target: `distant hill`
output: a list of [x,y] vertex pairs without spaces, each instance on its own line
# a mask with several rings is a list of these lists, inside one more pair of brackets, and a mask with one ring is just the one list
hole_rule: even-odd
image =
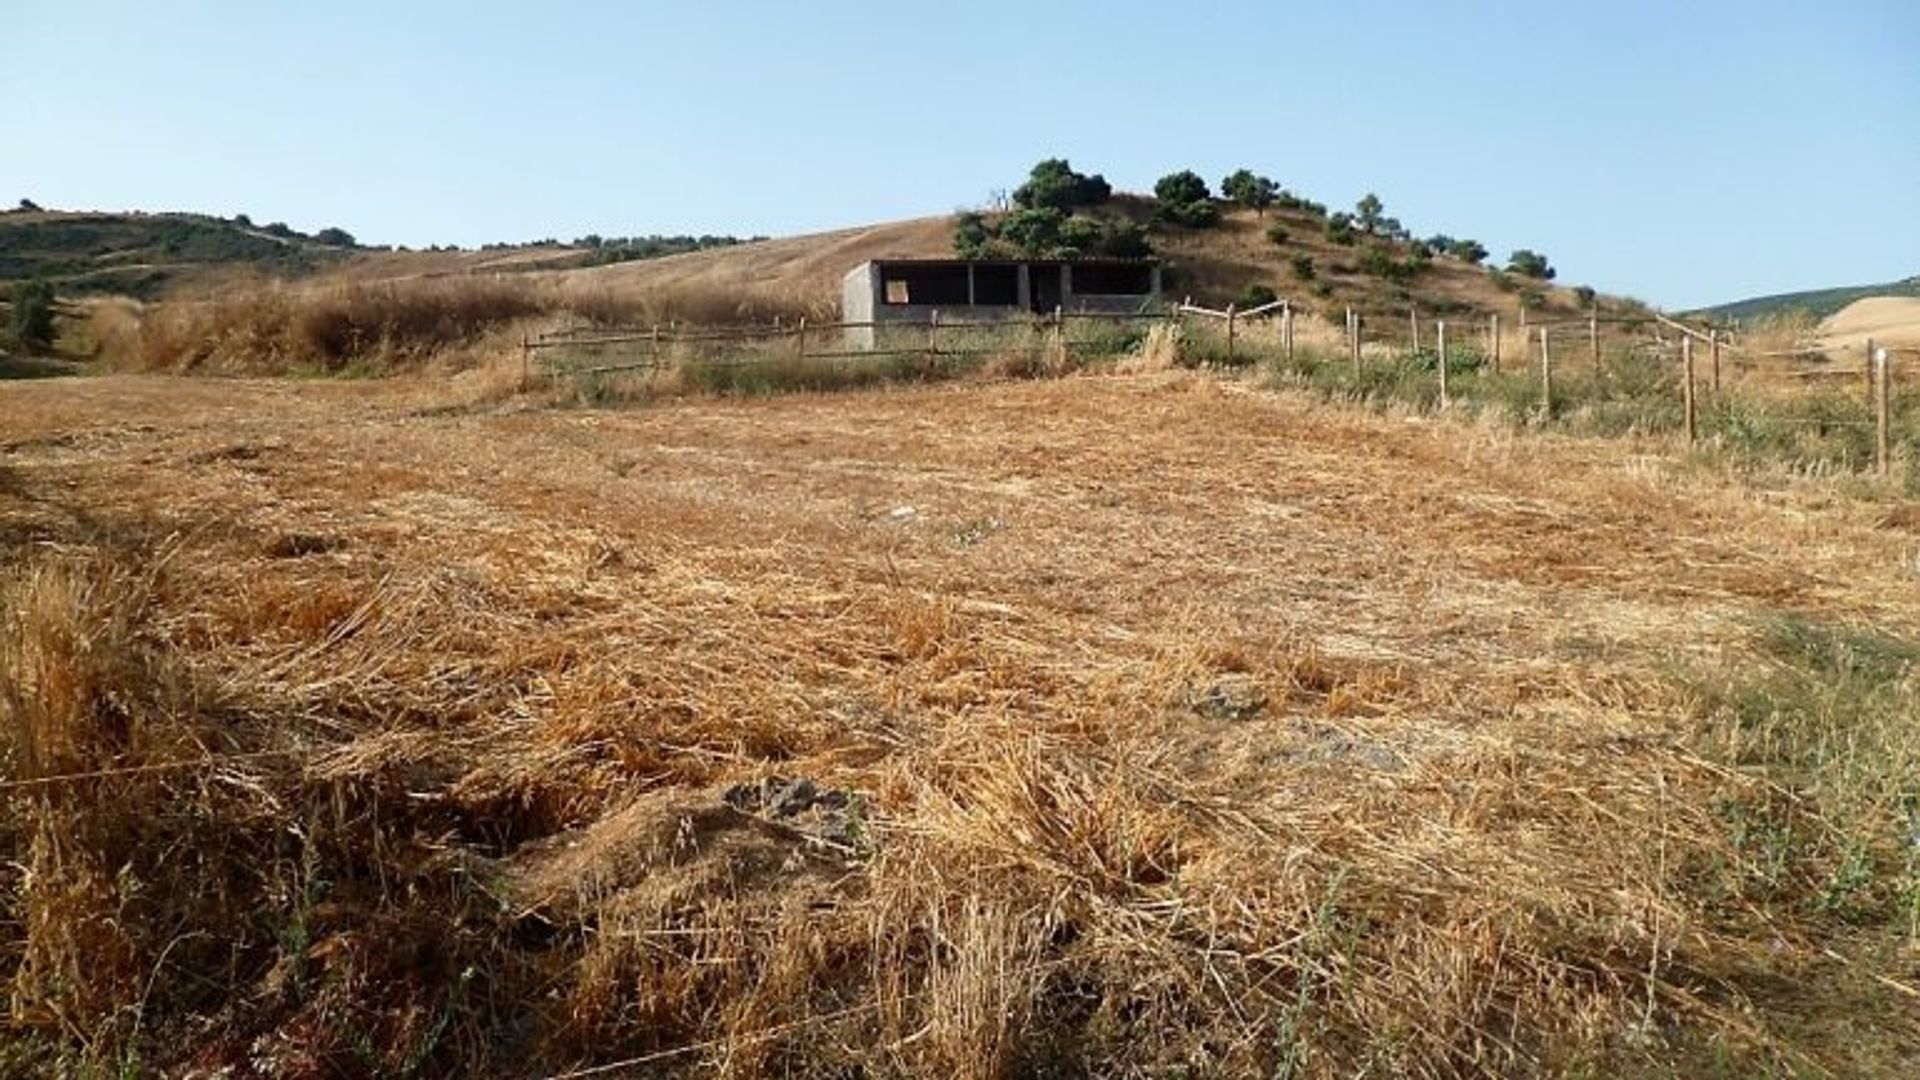
[[1874,297],[1920,297],[1920,275],[1900,281],[1871,285],[1840,287],[1763,296],[1700,309],[1694,314],[1718,320],[1733,319],[1745,320],[1792,312],[1802,312],[1816,320],[1825,319],[1859,300]]
[[[75,213],[22,210],[0,213],[0,282],[38,275],[50,279],[63,296],[110,295],[192,298],[245,277],[360,283],[508,272],[560,279],[569,287],[616,298],[675,291],[775,303],[769,309],[831,312],[838,307],[841,280],[848,270],[867,258],[952,256],[956,217],[928,217],[776,239],[720,237],[631,237],[422,251],[359,247],[338,229],[307,236],[280,225],[256,226],[246,219],[183,213]],[[1471,243],[1435,237],[1421,243],[1397,226],[1373,234],[1340,222],[1350,217],[1302,199],[1285,199],[1261,214],[1220,200],[1218,224],[1201,227],[1160,222],[1155,198],[1117,193],[1095,211],[1105,220],[1140,224],[1165,268],[1166,295],[1216,307],[1270,292],[1335,319],[1349,306],[1380,325],[1403,326],[1410,306],[1427,319],[1514,315],[1523,301],[1564,317],[1583,311],[1596,299],[1590,292],[1495,269],[1502,260],[1470,261],[1449,253]],[[1602,296],[1597,301],[1609,311],[1636,307],[1638,302]]]
[[358,249],[349,234],[334,229],[310,236],[278,223],[258,228],[244,218],[227,219],[192,213],[106,213],[17,210],[0,214],[0,281],[39,277],[49,280],[64,294],[120,294],[152,299],[173,287],[229,278],[237,271],[254,271],[281,278],[303,277],[352,257]]

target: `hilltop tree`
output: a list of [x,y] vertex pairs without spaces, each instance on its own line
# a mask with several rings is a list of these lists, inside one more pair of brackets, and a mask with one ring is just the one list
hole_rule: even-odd
[[[314,241],[324,245],[340,247],[352,247],[356,246],[355,238],[349,233],[342,229],[335,227],[327,227],[314,234]],[[546,243],[554,243],[550,240]]]
[[11,336],[16,345],[23,350],[33,352],[44,351],[50,348],[54,339],[54,293],[50,284],[40,280],[18,282],[13,288],[11,299]]
[[1067,159],[1045,159],[1034,166],[1027,181],[1013,192],[1013,204],[1024,209],[1053,209],[1066,214],[1079,207],[1101,205],[1111,198],[1111,185],[1099,174],[1086,175],[1074,171]]
[[1263,215],[1267,207],[1274,203],[1279,193],[1279,186],[1271,179],[1242,168],[1229,175],[1223,180],[1221,188],[1222,194],[1240,205]]
[[1336,212],[1326,219],[1325,235],[1331,242],[1344,246],[1350,246],[1355,243],[1356,236],[1353,217],[1343,212]]
[[1556,275],[1556,271],[1550,264],[1546,256],[1528,249],[1517,249],[1511,255],[1508,262],[1508,270],[1538,280],[1552,280]]
[[1471,265],[1477,265],[1484,261],[1489,253],[1485,246],[1469,238],[1452,241],[1446,248],[1447,253]]
[[24,197],[19,200],[17,208],[20,212],[39,212],[42,208],[32,200]]
[[1161,177],[1156,183],[1154,191],[1159,204],[1155,212],[1161,220],[1174,224],[1198,228],[1210,226],[1218,222],[1220,213],[1203,178],[1189,169]]
[[1381,225],[1384,211],[1383,204],[1376,194],[1368,193],[1355,203],[1355,220],[1361,229],[1370,234],[1376,233]]
[[1162,177],[1155,184],[1154,193],[1157,200],[1164,204],[1179,206],[1208,201],[1211,197],[1207,184],[1198,174],[1190,170],[1183,170]]

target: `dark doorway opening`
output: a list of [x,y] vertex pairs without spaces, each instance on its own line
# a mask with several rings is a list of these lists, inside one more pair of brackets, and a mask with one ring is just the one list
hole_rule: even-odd
[[1058,265],[1033,265],[1029,270],[1032,310],[1037,313],[1050,313],[1062,305],[1062,267]]

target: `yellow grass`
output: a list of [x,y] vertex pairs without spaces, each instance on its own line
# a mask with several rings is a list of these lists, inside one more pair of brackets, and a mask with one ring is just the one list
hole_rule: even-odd
[[[1759,625],[1781,613],[1908,638],[1920,631],[1906,520],[1808,482],[1759,491],[1672,463],[1658,448],[1342,410],[1186,372],[743,400],[690,400],[619,412],[535,408],[487,381],[220,382],[126,377],[0,387],[0,551],[7,563],[0,643],[0,977],[12,987],[0,1059],[284,1074],[542,1075],[636,1058],[639,1075],[1667,1075],[1897,1072],[1916,1050],[1912,938],[1754,890],[1755,855],[1728,815],[1777,802],[1841,836],[1820,795],[1729,750],[1719,709],[1688,675],[1765,665]],[[833,798],[785,814],[768,793],[802,777]],[[38,784],[47,775],[168,764],[183,768]],[[1898,857],[1898,842],[1861,831],[1868,866]],[[1845,860],[1819,846],[1802,853],[1809,881]]]

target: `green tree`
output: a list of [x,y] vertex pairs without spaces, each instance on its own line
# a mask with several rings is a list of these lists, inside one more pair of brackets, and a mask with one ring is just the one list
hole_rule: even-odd
[[1369,193],[1358,200],[1355,206],[1355,219],[1360,229],[1371,234],[1377,231],[1382,222],[1384,207],[1377,195]]
[[1271,179],[1243,168],[1229,175],[1222,181],[1221,192],[1227,198],[1262,215],[1268,206],[1274,204],[1279,192],[1279,186]]
[[355,238],[349,233],[342,229],[335,227],[329,227],[321,230],[313,236],[315,242],[325,245],[339,247],[352,247],[356,246]]
[[1556,272],[1544,255],[1528,249],[1517,249],[1512,253],[1508,262],[1508,270],[1536,280],[1551,280],[1556,276]]
[[54,291],[46,281],[31,280],[15,283],[11,298],[11,336],[16,345],[24,351],[35,352],[45,351],[52,346],[54,338]]
[[977,259],[986,257],[993,239],[993,233],[982,214],[967,210],[956,217],[952,243],[957,256],[967,259]]
[[1596,306],[1597,296],[1596,290],[1589,286],[1582,285],[1574,288],[1574,295],[1577,302],[1582,308],[1592,308]]
[[1029,179],[1014,191],[1013,200],[1016,206],[1026,209],[1053,209],[1066,214],[1079,207],[1101,205],[1111,197],[1111,185],[1099,174],[1087,175],[1074,171],[1067,159],[1046,159],[1036,164],[1030,172]]
[[1288,229],[1278,222],[1274,222],[1265,231],[1266,239],[1277,246],[1283,246],[1290,240],[1290,234]]
[[1011,245],[1020,252],[1031,257],[1045,257],[1053,254],[1059,246],[1061,230],[1065,217],[1058,209],[1047,208],[1021,208],[1010,213],[1001,221],[998,231],[999,238]]
[[1451,242],[1446,249],[1449,254],[1472,265],[1477,265],[1484,261],[1489,253],[1487,249],[1477,241],[1469,239],[1462,239]]
[[1316,270],[1312,258],[1302,251],[1290,256],[1290,266],[1295,278],[1301,281],[1312,281],[1316,275]]
[[1356,240],[1353,216],[1338,211],[1326,219],[1325,234],[1328,240],[1343,246],[1351,246]]
[[1206,183],[1198,174],[1188,169],[1164,176],[1155,183],[1154,196],[1163,204],[1174,206],[1184,206],[1207,201],[1212,197]]

